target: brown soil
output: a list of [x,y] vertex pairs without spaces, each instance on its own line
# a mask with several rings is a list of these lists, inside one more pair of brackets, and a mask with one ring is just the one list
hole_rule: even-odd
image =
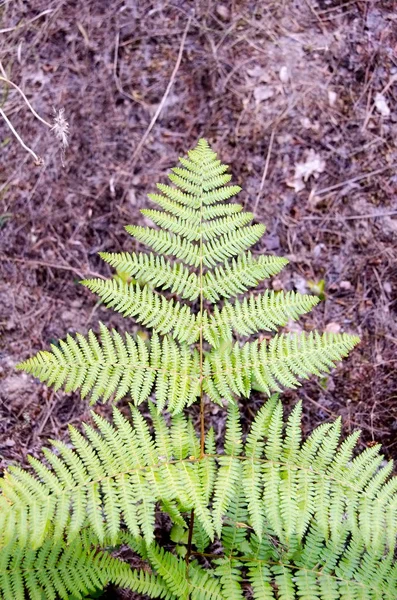
[[[397,3],[393,0],[283,0],[232,2],[108,2],[104,0],[15,0],[0,6],[1,25],[0,60],[8,77],[21,87],[37,112],[51,122],[53,109],[64,107],[70,126],[70,144],[64,159],[52,132],[30,114],[17,91],[4,85],[1,106],[25,142],[44,160],[45,166],[37,167],[0,119],[2,169],[0,175],[0,250],[1,256],[0,315],[0,467],[24,460],[28,452],[36,454],[49,437],[65,438],[68,424],[91,418],[86,404],[76,396],[52,391],[14,369],[16,363],[70,332],[97,329],[98,320],[124,328],[130,324],[100,305],[77,281],[94,273],[110,274],[97,255],[98,251],[132,250],[133,244],[122,225],[145,222],[138,209],[149,204],[146,195],[201,135],[207,137],[225,162],[230,163],[234,180],[243,186],[242,200],[269,229],[258,250],[287,256],[291,263],[272,285],[278,289],[306,291],[313,281],[325,280],[325,301],[299,323],[302,327],[357,332],[363,341],[349,359],[322,381],[305,382],[301,389],[284,395],[288,406],[303,398],[305,431],[309,432],[319,423],[342,414],[345,433],[362,428],[362,447],[381,441],[386,457],[397,457],[397,265],[397,109]],[[297,163],[317,162],[317,170],[303,183],[294,176]],[[174,81],[152,129],[147,131],[170,81]],[[262,400],[256,397],[246,411],[251,413]],[[220,413],[214,410],[211,419],[216,423]],[[110,408],[100,405],[97,409],[107,414]],[[190,17],[186,40],[180,47]],[[178,52],[183,51],[178,70]]]

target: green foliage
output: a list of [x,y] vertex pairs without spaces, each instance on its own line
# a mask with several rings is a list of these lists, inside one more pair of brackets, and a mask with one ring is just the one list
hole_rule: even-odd
[[[111,333],[101,325],[100,341],[92,331],[85,338],[78,333],[75,339],[70,336],[49,351],[43,351],[18,366],[59,390],[63,385],[67,391],[80,389],[83,398],[91,392],[91,400],[119,400],[128,394],[137,406],[154,392],[159,413],[167,403],[171,412],[178,413],[200,396],[202,388],[211,400],[218,403],[241,396],[248,397],[253,383],[269,395],[283,386],[294,387],[299,384],[298,378],[327,371],[353,348],[359,338],[347,334],[319,337],[284,333],[267,344],[254,342],[222,348],[222,341],[246,338],[264,331],[273,332],[312,309],[319,301],[318,297],[291,292],[267,291],[238,298],[250,289],[257,287],[262,280],[278,273],[288,262],[285,258],[253,255],[249,248],[259,240],[265,229],[261,224],[251,224],[254,214],[243,211],[243,206],[227,202],[241,190],[238,186],[226,186],[231,177],[203,139],[186,159],[180,159],[183,168],[175,168],[169,178],[176,187],[158,184],[161,194],[151,194],[150,199],[162,209],[141,211],[159,227],[126,226],[127,231],[139,242],[146,244],[154,253],[101,253],[102,258],[117,270],[119,276],[110,280],[94,279],[82,282],[108,306],[154,331],[147,344],[126,334],[124,340],[115,330]],[[197,359],[205,353],[205,361]]]
[[[132,407],[132,426],[115,408],[113,424],[94,414],[96,427],[84,426],[84,436],[71,428],[71,444],[56,443],[54,452],[44,451],[46,463],[30,458],[35,476],[19,468],[10,468],[1,484],[1,525],[0,580],[3,590],[37,586],[38,571],[42,570],[48,598],[56,597],[53,588],[64,598],[71,589],[83,592],[113,581],[154,597],[185,598],[243,598],[250,588],[254,598],[392,598],[397,586],[397,568],[393,560],[397,529],[397,478],[390,478],[392,463],[384,465],[377,445],[354,457],[357,433],[340,442],[340,421],[318,427],[304,442],[301,438],[301,405],[296,407],[285,424],[280,401],[274,396],[261,408],[244,438],[238,408],[230,403],[223,449],[215,453],[211,435],[204,455],[200,458],[200,440],[189,421],[183,415],[174,416],[170,425],[153,411],[153,433],[136,408]],[[217,540],[217,551],[204,571],[192,554],[188,567],[182,557],[158,547],[153,540],[155,505],[160,504],[177,526],[171,536],[180,548],[188,545],[188,514],[193,507],[196,513],[192,542],[198,553],[211,553],[212,544]],[[135,571],[94,547],[117,544],[128,542],[152,568]],[[76,588],[66,575],[72,567],[81,586]],[[83,544],[80,537],[83,530],[92,531]],[[123,537],[122,528],[126,527],[130,533]]]
[[[358,343],[358,337],[346,334],[278,333],[278,328],[312,310],[319,298],[292,292],[262,291],[245,294],[287,265],[287,259],[257,255],[249,250],[265,231],[241,205],[228,202],[241,188],[227,185],[231,177],[203,139],[169,176],[174,186],[158,184],[160,193],[149,196],[162,209],[141,211],[159,228],[128,226],[127,231],[154,252],[100,254],[118,273],[112,280],[95,279],[82,282],[107,305],[152,331],[123,335],[100,324],[99,331],[67,338],[18,365],[55,389],[78,390],[93,403],[131,397],[130,417],[114,407],[112,422],[92,412],[92,423],[70,428],[70,442],[52,441],[53,450],[43,449],[43,458],[29,457],[30,468],[10,467],[0,479],[0,600],[44,599],[96,597],[108,583],[154,598],[193,600],[394,600],[397,595],[397,565],[394,558],[397,536],[397,477],[391,477],[393,465],[384,461],[378,445],[356,454],[357,432],[342,441],[340,420],[322,425],[302,441],[300,403],[285,421],[281,401],[272,392],[298,386],[301,379],[327,372]],[[227,402],[227,418],[223,436],[205,428],[205,398],[222,405]],[[270,397],[257,413],[247,432],[236,399],[249,398],[253,388]],[[183,410],[200,399],[199,433]],[[134,553],[133,566],[121,557],[126,546]],[[143,417],[137,407],[147,400],[151,416]],[[159,512],[167,526],[159,532]]]

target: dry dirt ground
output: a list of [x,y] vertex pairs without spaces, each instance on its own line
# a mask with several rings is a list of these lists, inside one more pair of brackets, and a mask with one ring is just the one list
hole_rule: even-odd
[[[390,0],[276,0],[219,2],[70,0],[0,1],[0,71],[21,88],[37,112],[48,122],[62,106],[70,127],[70,144],[64,156],[51,130],[31,115],[17,90],[1,82],[1,107],[22,138],[45,162],[38,167],[0,119],[1,170],[0,175],[0,467],[6,466],[38,452],[49,437],[65,438],[68,424],[91,418],[86,404],[76,396],[52,391],[14,369],[16,363],[70,332],[97,329],[97,320],[124,328],[130,324],[102,307],[77,281],[94,273],[111,274],[96,254],[100,251],[132,250],[135,245],[122,226],[145,221],[138,209],[149,204],[146,195],[200,136],[206,136],[232,170],[234,182],[243,186],[242,201],[269,230],[256,250],[288,256],[290,264],[272,284],[275,289],[307,291],[324,284],[324,301],[300,322],[300,327],[357,332],[363,341],[345,363],[321,381],[305,382],[302,388],[284,395],[287,408],[303,398],[305,430],[342,414],[345,433],[361,427],[363,447],[379,441],[388,457],[397,457],[397,172],[397,2]],[[209,419],[219,428],[220,414],[209,410]],[[245,409],[247,416],[263,400],[258,397]]]

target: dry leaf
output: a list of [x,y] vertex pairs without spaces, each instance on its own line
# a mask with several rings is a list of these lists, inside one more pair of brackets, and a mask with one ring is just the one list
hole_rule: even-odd
[[279,73],[279,77],[282,83],[286,84],[289,80],[289,74],[287,66],[283,65],[280,70]]
[[272,87],[267,85],[260,85],[255,88],[254,93],[254,97],[257,104],[259,104],[264,101],[270,98],[274,95],[274,91]]
[[377,93],[375,97],[375,106],[377,110],[382,116],[387,117],[390,115],[390,109],[387,103],[386,99],[384,95],[380,93]]
[[336,334],[340,332],[341,328],[340,324],[339,324],[335,322],[330,322],[325,328],[325,332],[330,333]]
[[287,180],[287,186],[294,188],[295,192],[298,192],[305,189],[305,183],[311,177],[317,178],[325,169],[326,164],[323,158],[312,149],[310,149],[305,162],[296,163],[295,168],[295,173],[292,179]]

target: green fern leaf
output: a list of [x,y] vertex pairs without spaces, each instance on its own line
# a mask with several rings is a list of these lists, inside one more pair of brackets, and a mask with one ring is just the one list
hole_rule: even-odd
[[286,324],[290,319],[295,320],[302,314],[311,310],[318,302],[317,297],[290,292],[286,294],[282,292],[267,291],[263,294],[246,298],[240,303],[237,299],[233,306],[226,301],[224,307],[220,312],[215,306],[214,313],[204,331],[204,337],[215,347],[219,346],[220,340],[232,339],[232,331],[247,336],[262,330],[268,331],[277,330],[278,326]]
[[122,281],[94,279],[81,282],[93,292],[97,293],[107,306],[112,307],[125,316],[133,316],[137,321],[159,333],[164,334],[171,333],[174,338],[182,342],[193,343],[198,339],[198,322],[187,305],[182,306],[178,303],[154,293],[146,286],[142,288],[137,284],[129,284]]
[[[181,345],[174,345],[168,337],[160,341],[154,334],[149,348],[127,336],[125,342],[116,332],[108,333],[102,328],[100,341],[91,332],[87,339],[80,335],[62,341],[49,352],[43,352],[19,365],[50,385],[70,391],[80,389],[83,397],[90,394],[93,402],[100,398],[119,400],[129,394],[138,405],[154,391],[159,412],[167,405],[172,413],[178,413],[205,392],[213,402],[233,401],[236,396],[249,396],[253,386],[269,395],[283,387],[299,386],[299,378],[327,371],[358,342],[358,337],[345,335],[277,335],[269,342],[254,341],[240,349],[237,345],[229,352],[224,350],[225,342],[233,340],[233,335],[248,336],[264,331],[273,331],[312,309],[318,302],[318,297],[289,292],[268,291],[240,299],[239,295],[256,286],[263,280],[278,273],[288,261],[280,257],[254,256],[250,250],[266,230],[262,224],[252,224],[253,214],[243,210],[242,205],[227,202],[241,190],[239,186],[227,185],[230,179],[227,170],[205,140],[201,140],[169,177],[173,185],[157,184],[160,193],[149,195],[158,208],[141,210],[159,228],[134,225],[125,227],[134,238],[153,249],[154,253],[101,253],[102,258],[121,273],[128,275],[111,280],[93,279],[82,282],[108,306],[158,334],[171,337]],[[207,354],[204,341],[214,348]],[[166,297],[165,292],[177,296],[182,300]],[[192,343],[198,346],[189,358]],[[224,299],[223,307],[216,305]],[[206,303],[215,304],[212,310]]]
[[114,329],[111,333],[103,324],[99,324],[101,332],[99,340],[91,330],[86,338],[77,333],[76,340],[70,336],[64,341],[60,341],[60,347],[52,345],[52,352],[41,352],[17,366],[32,374],[44,382],[58,390],[62,385],[67,392],[80,389],[83,398],[91,393],[91,404],[100,399],[107,402],[114,393],[116,401],[130,394],[137,406],[147,399],[152,389],[156,385],[158,410],[162,410],[167,400],[170,410],[177,413],[186,405],[191,404],[199,394],[199,358],[197,352],[193,352],[185,345],[178,345],[170,338],[165,337],[161,341],[156,334],[152,335],[149,347],[138,335],[135,341],[127,332],[124,340]]
[[[194,506],[199,520],[210,538],[213,539],[213,525],[207,505],[208,485],[203,488],[196,462],[191,455],[192,450],[198,454],[199,448],[197,437],[192,443],[189,426],[184,418],[177,418],[168,428],[163,421],[158,440],[156,432],[153,438],[148,426],[136,409],[132,407],[133,426],[114,408],[114,426],[93,413],[96,428],[85,425],[85,437],[71,428],[71,433],[74,449],[61,442],[53,442],[55,452],[44,451],[49,468],[32,457],[30,460],[35,476],[17,467],[11,468],[0,481],[0,541],[5,545],[17,538],[21,547],[28,543],[34,547],[39,547],[46,536],[50,536],[57,542],[65,536],[70,544],[79,534],[83,528],[89,526],[101,543],[106,538],[115,542],[123,520],[133,535],[138,536],[142,533],[149,543],[153,538],[155,506],[157,502],[176,503],[187,508]],[[180,451],[179,458],[175,460],[176,448],[172,449],[173,455],[169,459],[158,453],[164,449],[163,438],[166,427],[169,438],[178,440]]]
[[14,542],[2,549],[0,557],[0,597],[4,600],[23,600],[27,597],[31,600],[41,600],[45,598],[49,600],[76,598],[85,598],[87,594],[100,590],[110,581],[116,573],[121,577],[129,571],[128,565],[122,563],[103,552],[95,552],[84,546],[79,541],[68,546],[62,543],[54,544],[50,541],[46,541],[38,550],[22,549]]
[[[294,388],[299,385],[298,377],[307,378],[313,373],[319,375],[323,372],[327,372],[360,341],[358,337],[345,334],[331,334],[327,333],[322,336],[312,333],[308,335],[300,334],[286,334],[276,335],[269,343],[265,341],[248,343],[241,348],[236,344],[231,352],[213,350],[206,358],[206,373],[211,372],[215,388],[219,395],[227,399],[232,399],[232,394],[248,396],[253,382],[269,395],[273,391],[280,391],[279,383],[290,388]],[[211,390],[207,387],[206,391],[212,396]]]

